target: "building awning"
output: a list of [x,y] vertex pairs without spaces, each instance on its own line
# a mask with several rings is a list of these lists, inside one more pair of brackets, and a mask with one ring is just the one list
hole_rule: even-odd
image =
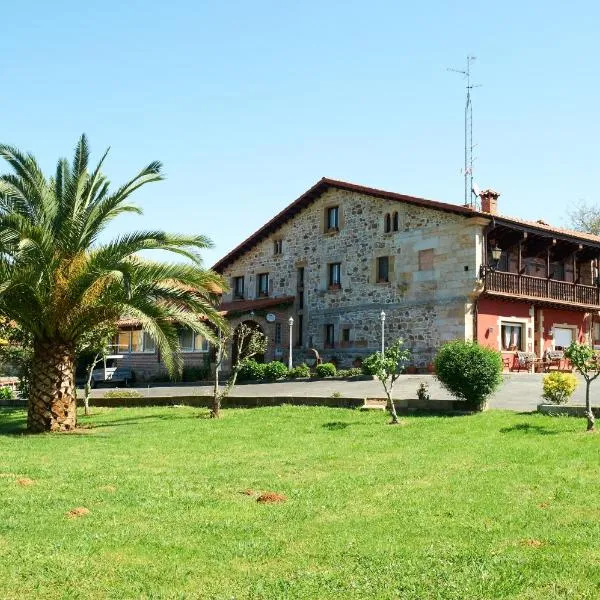
[[233,313],[241,313],[267,309],[279,306],[292,304],[295,300],[295,296],[283,296],[279,297],[268,297],[251,300],[239,300],[222,303],[219,309],[226,315]]

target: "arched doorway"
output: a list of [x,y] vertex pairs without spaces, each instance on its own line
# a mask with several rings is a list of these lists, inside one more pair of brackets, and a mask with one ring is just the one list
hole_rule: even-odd
[[[237,363],[238,359],[238,335],[240,324],[235,328],[232,343],[232,349],[231,356],[232,360],[231,364],[234,365]],[[252,320],[247,320],[242,323],[252,329],[264,334],[262,327],[256,322]],[[260,363],[264,363],[265,357],[263,353],[259,355],[255,355],[253,359]],[[246,344],[242,348],[242,356],[245,354]]]

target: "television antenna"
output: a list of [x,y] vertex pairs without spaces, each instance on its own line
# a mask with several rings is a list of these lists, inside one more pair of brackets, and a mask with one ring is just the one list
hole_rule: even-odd
[[476,56],[467,56],[465,69],[459,69],[447,68],[448,71],[461,74],[466,81],[466,98],[464,116],[464,205],[475,209],[476,200],[477,196],[473,187],[473,151],[476,145],[473,142],[473,117],[471,95],[471,90],[475,87],[481,87],[477,84],[472,84],[471,79],[471,65],[476,60]]

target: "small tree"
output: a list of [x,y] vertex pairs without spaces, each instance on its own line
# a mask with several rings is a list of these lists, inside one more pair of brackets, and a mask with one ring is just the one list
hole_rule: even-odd
[[460,400],[466,401],[480,410],[484,408],[487,397],[495,391],[502,382],[502,375],[503,366],[501,353],[469,341],[452,341],[444,344],[439,350],[434,361],[436,377],[449,392]]
[[[236,383],[240,371],[245,361],[257,355],[264,354],[267,346],[267,338],[263,333],[242,322],[231,336],[226,336],[219,332],[215,370],[215,379],[213,395],[213,403],[210,417],[219,418],[222,401],[229,396]],[[236,358],[236,362],[232,365],[232,369],[226,384],[223,389],[219,389],[219,373],[226,355],[226,347],[229,339],[233,339],[233,354]]]
[[584,201],[580,201],[574,205],[574,206],[568,213],[570,224],[576,230],[596,235],[600,235],[600,207],[596,205],[590,204]]
[[595,419],[591,405],[590,392],[591,383],[600,375],[600,359],[598,355],[589,345],[573,342],[565,351],[565,355],[570,361],[574,367],[584,378],[586,382],[586,407],[585,412],[587,420],[587,431],[595,431]]
[[392,397],[393,387],[400,375],[403,371],[405,363],[410,359],[411,354],[408,349],[403,348],[403,339],[398,339],[386,349],[384,353],[378,352],[371,355],[365,358],[362,364],[363,371],[376,376],[382,384],[387,397],[387,403],[386,408],[390,411],[391,417],[391,424],[398,424],[398,418]]
[[93,372],[98,363],[103,360],[108,353],[110,344],[117,332],[117,327],[113,324],[100,326],[83,335],[78,346],[78,355],[86,354],[92,358],[86,368],[86,381],[84,389],[84,414],[89,415],[89,401],[91,393],[91,387]]

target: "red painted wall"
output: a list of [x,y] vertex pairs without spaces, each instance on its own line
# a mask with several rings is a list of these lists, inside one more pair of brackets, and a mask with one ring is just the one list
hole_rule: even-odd
[[514,302],[488,298],[481,298],[478,303],[477,326],[477,342],[482,345],[498,350],[498,317],[504,317],[508,319],[512,317],[521,319],[530,317],[530,309],[531,303],[527,302]]
[[577,326],[577,342],[581,343],[585,342],[585,333],[589,330],[590,316],[582,312],[561,310],[549,308],[543,308],[543,326],[544,350],[550,350],[553,346],[553,338],[548,335],[554,325],[560,326],[562,324]]

